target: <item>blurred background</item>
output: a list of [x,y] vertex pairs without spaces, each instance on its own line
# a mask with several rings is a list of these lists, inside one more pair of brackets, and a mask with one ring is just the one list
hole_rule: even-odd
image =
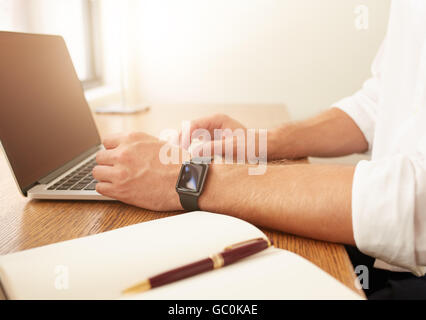
[[[127,103],[172,104],[200,103],[227,104],[285,104],[293,119],[302,119],[330,106],[333,102],[356,91],[369,76],[371,63],[384,36],[388,18],[390,0],[159,0],[0,0],[0,30],[58,34],[64,36],[90,104],[94,107],[119,100],[124,87]],[[355,25],[360,5],[368,7],[368,27],[360,29]]]

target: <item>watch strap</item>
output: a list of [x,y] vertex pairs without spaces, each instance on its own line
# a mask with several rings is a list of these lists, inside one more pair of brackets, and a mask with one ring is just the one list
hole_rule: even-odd
[[198,205],[198,197],[192,195],[181,193],[179,193],[180,202],[183,208],[188,211],[199,211],[200,209]]

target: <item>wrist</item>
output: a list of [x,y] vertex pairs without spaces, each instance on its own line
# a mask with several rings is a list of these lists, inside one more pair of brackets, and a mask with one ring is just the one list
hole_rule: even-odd
[[297,146],[297,127],[294,123],[289,123],[279,128],[268,131],[268,160],[295,159],[300,158],[301,156]]
[[217,192],[218,180],[220,181],[218,166],[211,163],[209,166],[209,170],[207,176],[204,186],[203,192],[200,196],[198,200],[198,204],[200,209],[204,211],[209,211],[218,212],[212,205],[217,198]]
[[285,151],[286,145],[285,147],[286,142],[284,141],[285,133],[286,128],[280,128],[274,129],[268,131],[267,141],[268,159],[269,161],[274,160],[283,159],[287,158],[287,156]]
[[180,164],[178,165],[168,165],[167,168],[167,181],[169,181],[168,186],[169,184],[169,189],[171,193],[169,197],[170,201],[170,207],[174,210],[183,210],[183,208],[180,201],[179,196],[175,189],[177,181],[179,177],[179,174],[181,166]]
[[[247,166],[241,166],[222,164],[216,164],[212,163],[210,166],[203,192],[199,198],[199,202],[198,203],[201,210],[219,213],[227,212],[229,195],[232,196],[235,191],[233,188],[235,181],[238,181],[237,176],[241,168],[245,168]],[[233,193],[229,191],[233,189]]]

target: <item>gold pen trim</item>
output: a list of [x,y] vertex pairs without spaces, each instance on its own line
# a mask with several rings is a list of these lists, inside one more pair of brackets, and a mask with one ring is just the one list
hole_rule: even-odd
[[228,246],[224,249],[225,251],[235,249],[237,247],[249,244],[250,243],[252,243],[256,241],[263,240],[267,242],[268,246],[268,247],[272,245],[271,240],[270,242],[269,238],[255,238],[257,239],[252,239],[248,240],[233,244],[233,245]]
[[124,294],[132,294],[141,293],[149,290],[152,288],[149,280],[146,280],[144,281],[126,289],[121,292]]
[[220,268],[224,266],[224,260],[221,254],[214,254],[216,255],[211,255],[210,258],[213,262],[213,268],[216,269]]

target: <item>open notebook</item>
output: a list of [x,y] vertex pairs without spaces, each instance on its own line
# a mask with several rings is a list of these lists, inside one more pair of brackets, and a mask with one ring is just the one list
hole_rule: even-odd
[[221,251],[229,245],[254,238],[266,237],[259,229],[244,221],[228,216],[203,212],[193,212],[185,214],[138,224],[95,235],[10,254],[0,257],[0,278],[3,289],[8,299],[360,299],[360,296],[308,261],[290,252],[272,247],[248,258],[226,267],[211,271],[133,296],[122,296],[122,290],[158,273],[201,259]]

